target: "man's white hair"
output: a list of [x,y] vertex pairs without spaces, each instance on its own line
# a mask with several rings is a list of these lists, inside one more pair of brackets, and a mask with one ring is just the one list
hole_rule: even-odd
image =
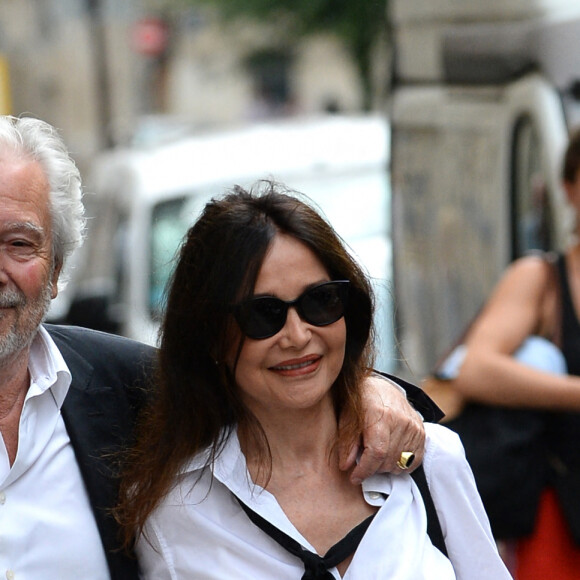
[[57,130],[52,126],[44,121],[29,117],[0,116],[0,157],[8,154],[38,162],[43,170],[50,187],[50,210],[52,229],[52,249],[53,267],[62,266],[59,286],[62,290],[67,281],[66,264],[68,257],[83,243],[86,223],[84,216],[84,206],[82,202],[82,191],[80,174],[77,167]]

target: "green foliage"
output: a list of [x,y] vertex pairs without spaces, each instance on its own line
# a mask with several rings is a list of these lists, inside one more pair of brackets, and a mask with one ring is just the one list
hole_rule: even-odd
[[365,98],[364,108],[370,108],[372,89],[371,71],[372,51],[379,37],[388,32],[387,11],[388,0],[188,0],[192,3],[212,5],[218,8],[225,17],[232,18],[243,16],[267,20],[271,22],[278,18],[291,23],[294,34],[307,34],[324,31],[336,34],[342,41],[352,56],[358,68]]

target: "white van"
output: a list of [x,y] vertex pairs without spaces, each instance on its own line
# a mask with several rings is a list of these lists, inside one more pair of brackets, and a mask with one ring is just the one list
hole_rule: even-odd
[[474,315],[509,262],[531,249],[558,249],[565,244],[570,222],[560,184],[560,162],[570,128],[580,122],[580,3],[563,0],[428,0],[395,0],[391,3],[398,57],[395,88],[391,105],[391,157],[394,270],[398,339],[417,376],[426,373]]
[[164,288],[173,266],[172,260],[182,237],[206,202],[235,184],[247,187],[259,179],[272,178],[309,196],[319,207],[375,280],[379,306],[378,321],[381,354],[377,367],[389,371],[394,367],[390,300],[391,256],[389,225],[389,185],[387,162],[389,138],[387,120],[378,116],[327,116],[319,119],[287,120],[194,135],[169,144],[114,151],[102,155],[96,162],[86,184],[86,189],[92,193],[85,196],[90,222],[89,237],[78,258],[75,277],[64,298],[68,300],[66,322],[120,333],[152,344],[156,342]]

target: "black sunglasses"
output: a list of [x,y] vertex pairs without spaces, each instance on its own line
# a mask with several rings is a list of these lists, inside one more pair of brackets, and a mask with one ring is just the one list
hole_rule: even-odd
[[329,325],[339,320],[344,314],[348,298],[349,280],[339,280],[326,282],[310,288],[293,301],[285,301],[272,296],[260,296],[251,298],[233,306],[234,315],[243,333],[249,338],[258,340],[268,338],[278,333],[285,325],[289,307],[295,307],[300,317],[308,323],[318,327]]

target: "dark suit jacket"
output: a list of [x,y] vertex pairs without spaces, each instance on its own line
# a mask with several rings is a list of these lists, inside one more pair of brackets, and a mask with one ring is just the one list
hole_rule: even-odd
[[133,430],[136,414],[144,399],[146,383],[151,376],[155,350],[151,347],[120,337],[75,327],[45,325],[63,356],[72,374],[72,383],[62,408],[62,415],[86,486],[105,551],[112,580],[138,580],[136,559],[119,550],[118,528],[109,510],[115,505],[118,491],[118,480],[113,476],[115,459],[112,455],[129,441]]
[[[57,345],[72,374],[72,383],[62,408],[63,417],[89,496],[105,550],[112,580],[138,580],[136,559],[119,550],[118,527],[109,512],[117,501],[118,481],[114,476],[115,460],[112,455],[130,441],[137,413],[145,399],[147,383],[151,376],[156,349],[128,339],[77,327],[47,325],[45,327]],[[417,387],[395,377],[389,376],[405,389],[409,400],[427,421],[438,421],[442,415],[432,401]]]

